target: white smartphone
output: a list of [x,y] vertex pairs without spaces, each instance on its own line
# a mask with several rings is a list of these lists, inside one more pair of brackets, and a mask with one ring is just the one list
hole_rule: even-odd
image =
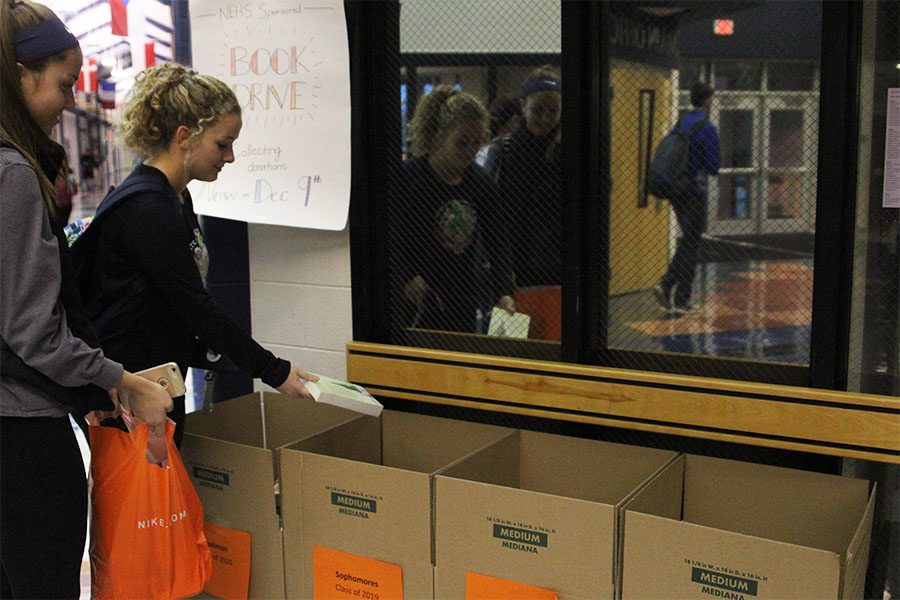
[[154,382],[165,388],[172,398],[182,396],[186,394],[186,388],[185,383],[177,364],[173,362],[163,364],[134,373],[137,375]]

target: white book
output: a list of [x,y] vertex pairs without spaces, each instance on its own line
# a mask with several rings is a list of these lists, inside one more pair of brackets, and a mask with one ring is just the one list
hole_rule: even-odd
[[336,406],[368,415],[378,417],[383,409],[382,405],[376,400],[363,388],[355,384],[321,375],[319,375],[319,382],[304,381],[305,386],[317,402],[327,403]]
[[493,336],[519,338],[528,338],[530,322],[530,316],[522,313],[511,313],[504,308],[494,307],[492,310],[488,331],[488,335]]

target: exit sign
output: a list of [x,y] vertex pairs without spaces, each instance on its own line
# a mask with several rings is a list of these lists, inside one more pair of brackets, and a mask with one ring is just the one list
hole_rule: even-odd
[[718,36],[731,36],[734,32],[734,21],[730,19],[716,19],[713,23],[714,34]]

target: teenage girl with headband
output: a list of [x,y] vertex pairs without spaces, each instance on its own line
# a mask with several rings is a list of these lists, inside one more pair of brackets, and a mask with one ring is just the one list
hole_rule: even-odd
[[73,89],[83,63],[77,40],[51,10],[40,4],[18,0],[0,0],[0,89],[4,90],[0,111],[0,198],[3,207],[0,222],[0,349],[3,353],[0,389],[0,598],[79,598],[80,571],[87,526],[87,482],[80,452],[68,413],[115,409],[117,401],[116,386],[128,392],[130,409],[158,435],[165,433],[165,413],[173,404],[163,387],[124,371],[122,365],[107,358],[98,348],[95,332],[79,298],[63,232],[52,215],[54,204],[54,184],[64,160],[64,149],[49,137],[64,109],[74,106]]
[[522,107],[523,119],[518,130],[511,134],[495,139],[488,150],[484,166],[501,189],[505,212],[510,215],[508,225],[518,243],[511,251],[516,287],[545,286],[559,286],[561,282],[562,224],[561,166],[559,153],[562,85],[557,70],[548,64],[533,71],[526,80],[522,89]]

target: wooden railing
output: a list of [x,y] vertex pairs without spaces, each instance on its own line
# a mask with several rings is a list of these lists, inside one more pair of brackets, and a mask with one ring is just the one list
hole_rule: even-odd
[[900,398],[687,376],[529,360],[358,342],[351,342],[347,349],[348,378],[366,388],[376,396],[605,425],[616,427],[900,464]]

